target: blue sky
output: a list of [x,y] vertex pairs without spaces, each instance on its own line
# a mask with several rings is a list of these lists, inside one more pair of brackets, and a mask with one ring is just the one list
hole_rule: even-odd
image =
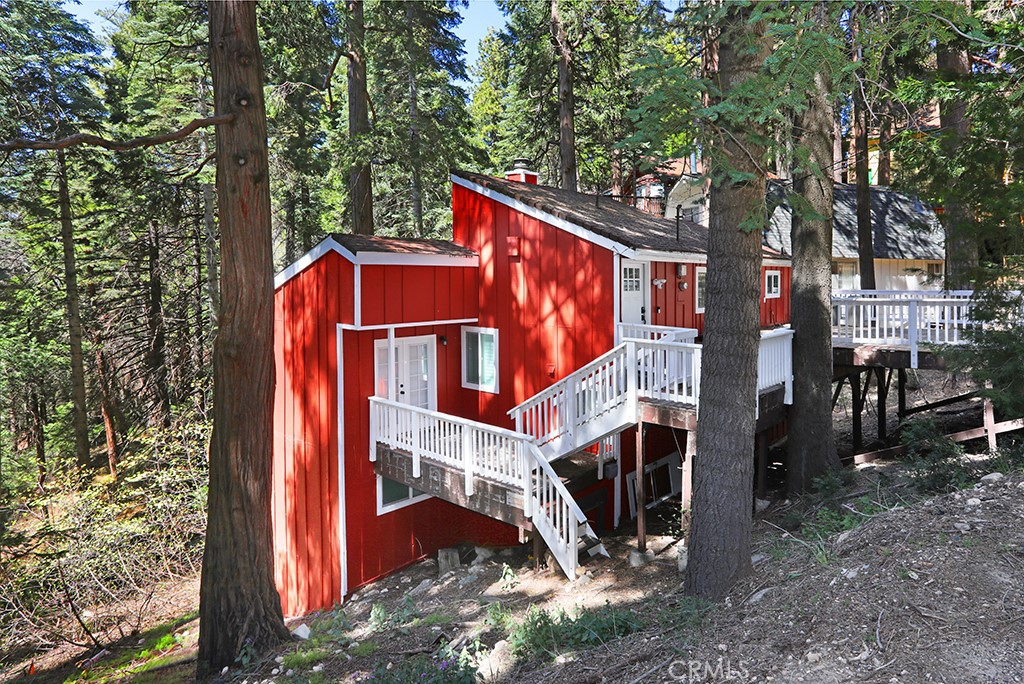
[[[486,34],[490,27],[500,27],[504,25],[504,19],[494,0],[469,0],[469,7],[463,10],[464,20],[457,33],[465,42],[467,66],[472,67],[477,59],[479,42]],[[102,36],[111,25],[98,15],[99,11],[108,9],[118,6],[116,0],[81,0],[78,4],[67,2],[65,7],[81,20],[88,23],[97,35]]]

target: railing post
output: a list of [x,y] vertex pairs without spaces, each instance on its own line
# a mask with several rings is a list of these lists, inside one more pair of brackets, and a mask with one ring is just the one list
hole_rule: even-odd
[[372,401],[370,403],[370,429],[369,452],[369,459],[372,463],[376,461],[376,447],[378,435],[378,413],[380,406]]
[[532,477],[532,470],[531,459],[527,457],[529,447],[525,441],[521,440],[518,443],[518,448],[522,470],[523,500],[523,504],[524,516],[528,519],[532,518],[533,512]]
[[910,300],[908,306],[908,324],[909,328],[908,333],[910,349],[911,363],[911,367],[916,369],[918,365],[918,304],[917,300]]
[[577,447],[575,435],[576,431],[577,411],[577,393],[581,385],[578,379],[572,379],[566,383],[564,398],[564,405],[566,413],[565,420],[563,422],[571,450]]
[[694,349],[693,357],[694,361],[694,386],[693,390],[695,407],[699,409],[699,398],[700,392],[701,370],[702,346],[701,346]]
[[626,359],[625,370],[626,376],[627,402],[630,422],[634,422],[638,412],[637,401],[638,403],[638,377],[639,369],[637,349],[635,342],[630,341],[626,343]]
[[461,425],[462,439],[462,444],[465,484],[465,495],[472,496],[474,492],[474,475],[472,445],[471,428],[465,425]]
[[420,478],[420,462],[422,450],[421,439],[421,432],[422,428],[421,424],[422,416],[417,412],[412,412],[412,474],[413,478]]
[[785,387],[784,404],[788,405],[792,405],[793,401],[793,385],[794,381],[793,372],[793,347],[794,333],[790,332],[785,338],[784,357],[784,365],[783,363]]

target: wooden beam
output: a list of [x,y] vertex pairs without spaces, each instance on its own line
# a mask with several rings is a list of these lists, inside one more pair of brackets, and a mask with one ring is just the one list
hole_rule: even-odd
[[[983,401],[983,422],[988,438],[988,444],[990,451],[994,451],[997,447],[996,436],[994,429],[995,421],[993,404],[989,398],[985,397]],[[985,383],[986,388],[991,389],[992,385],[991,380]]]
[[757,453],[757,497],[764,500],[767,496],[767,481],[768,441],[767,436],[764,432],[756,434],[755,438]]
[[978,391],[973,391],[964,394],[946,398],[919,406],[903,410],[903,417],[907,416],[965,401],[978,396]]
[[[1024,419],[1016,419],[996,423],[990,426],[984,426],[946,435],[950,439],[955,442],[963,442],[991,435],[991,439],[1002,433],[1024,429]],[[878,460],[890,459],[906,453],[907,449],[905,444],[884,449],[855,455],[853,460],[857,464],[871,463]]]
[[884,441],[887,437],[887,397],[892,375],[892,369],[888,369],[888,375],[886,369],[882,367],[875,369],[877,389],[877,433],[878,439]]
[[900,421],[907,415],[906,396],[907,372],[905,368],[898,368],[898,407],[897,414]]
[[636,437],[636,476],[635,480],[637,517],[637,539],[638,549],[641,553],[646,551],[646,506],[644,460],[644,448],[645,424],[641,421],[637,424]]
[[682,466],[682,509],[689,509],[692,495],[693,483],[693,462],[697,451],[696,444],[696,430],[691,430],[686,432],[686,437],[685,456]]
[[832,409],[834,410],[837,404],[844,384],[847,380],[847,376],[844,375],[838,380],[835,391],[834,391],[831,403]]

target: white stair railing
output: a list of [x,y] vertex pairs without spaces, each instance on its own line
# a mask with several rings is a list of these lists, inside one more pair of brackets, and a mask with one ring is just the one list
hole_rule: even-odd
[[616,329],[616,339],[620,342],[630,339],[638,340],[676,342],[693,343],[698,334],[698,329],[633,323],[618,323]]
[[783,385],[785,393],[784,404],[792,404],[793,392],[793,366],[792,345],[794,330],[787,328],[780,328],[762,332],[758,358],[758,378],[757,383],[758,394],[774,386]]
[[569,579],[576,579],[581,531],[595,537],[583,512],[545,457],[527,435],[450,415],[376,397],[370,397],[370,460],[375,461],[377,444],[411,453],[413,463],[413,478],[420,477],[421,459],[426,458],[463,473],[466,496],[474,496],[476,478],[485,478],[522,491],[523,513],[532,523]]

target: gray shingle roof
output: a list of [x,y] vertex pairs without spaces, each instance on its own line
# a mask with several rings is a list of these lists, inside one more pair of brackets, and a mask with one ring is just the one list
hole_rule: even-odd
[[617,201],[547,186],[527,184],[454,169],[454,175],[494,191],[569,222],[630,248],[673,252],[706,254],[707,228],[683,219],[679,227],[679,241],[676,240],[676,221],[652,215]]
[[[880,259],[916,259],[939,260],[944,258],[944,234],[933,210],[914,198],[885,187],[871,186],[871,198],[874,256]],[[834,194],[833,237],[833,258],[858,258],[858,247],[856,209],[856,186],[848,184],[836,184]],[[789,205],[783,204],[776,208],[764,237],[764,244],[787,254],[792,254],[790,234],[792,215]],[[768,193],[777,202],[783,198],[785,191],[775,184]]]

